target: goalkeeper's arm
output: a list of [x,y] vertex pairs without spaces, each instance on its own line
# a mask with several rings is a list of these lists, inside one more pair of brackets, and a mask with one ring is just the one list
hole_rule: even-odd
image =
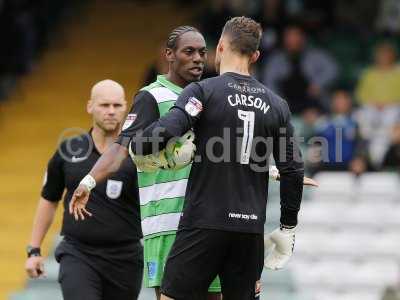
[[294,129],[290,121],[290,112],[286,103],[284,104],[282,115],[283,113],[281,126],[274,137],[273,150],[273,154],[277,169],[279,170],[280,189],[281,215],[280,221],[282,225],[291,227],[297,225],[297,217],[302,198],[304,174],[304,165],[299,147],[294,137]]
[[282,110],[282,120],[281,127],[274,138],[273,151],[274,158],[279,172],[280,188],[281,208],[280,227],[265,237],[265,249],[269,252],[265,260],[265,267],[275,270],[283,268],[290,258],[293,252],[295,239],[295,232],[298,220],[297,218],[302,198],[304,175],[304,166],[299,148],[294,138],[294,130],[290,120],[290,111],[285,101]]

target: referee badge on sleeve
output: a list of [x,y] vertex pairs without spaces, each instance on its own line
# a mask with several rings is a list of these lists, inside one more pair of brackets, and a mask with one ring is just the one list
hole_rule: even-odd
[[188,101],[185,106],[185,109],[187,113],[189,113],[190,116],[194,117],[198,115],[203,109],[203,107],[201,101],[200,101],[194,97],[190,97],[188,100]]
[[122,181],[113,180],[109,179],[110,180],[107,180],[106,194],[110,199],[114,199],[118,198],[121,194],[123,183]]
[[127,129],[133,124],[137,117],[137,114],[128,114],[122,127],[122,130],[126,130]]

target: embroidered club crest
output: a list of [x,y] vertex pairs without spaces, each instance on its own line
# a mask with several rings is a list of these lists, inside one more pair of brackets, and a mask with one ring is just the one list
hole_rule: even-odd
[[110,199],[114,199],[118,198],[121,194],[123,183],[122,181],[113,180],[109,179],[110,180],[107,180],[106,194]]

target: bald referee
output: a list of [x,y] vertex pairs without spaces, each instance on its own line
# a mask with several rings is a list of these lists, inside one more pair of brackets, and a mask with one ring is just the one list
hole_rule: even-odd
[[[130,158],[127,158],[117,172],[96,187],[91,194],[90,209],[96,214],[84,222],[75,222],[67,209],[64,212],[61,234],[64,238],[56,250],[56,258],[60,265],[59,279],[64,300],[104,300],[108,299],[131,300],[137,299],[141,287],[143,268],[143,251],[140,241],[142,234],[140,222],[139,201],[136,169]],[[27,251],[26,271],[31,278],[36,278],[44,274],[43,260],[40,247],[45,236],[52,223],[59,202],[64,194],[63,209],[67,208],[73,192],[81,180],[91,169],[101,155],[118,136],[126,110],[125,92],[122,86],[111,80],[104,80],[93,86],[86,110],[93,118],[93,127],[85,134],[71,138],[63,142],[48,163],[47,171],[33,226],[32,235]]]

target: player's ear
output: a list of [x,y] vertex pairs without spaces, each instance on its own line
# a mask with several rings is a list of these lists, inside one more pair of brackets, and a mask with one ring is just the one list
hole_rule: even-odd
[[87,103],[87,110],[88,114],[92,114],[93,110],[93,101],[91,100],[90,99]]
[[222,39],[221,37],[218,43],[216,48],[216,52],[221,52],[219,53],[223,52],[224,48],[223,41],[222,43]]
[[175,60],[175,56],[174,51],[170,48],[166,48],[165,51],[165,56],[168,62],[171,63],[169,62],[174,62]]
[[260,55],[260,51],[258,50],[256,51],[251,55],[250,60],[250,64],[251,64],[255,63],[258,59]]

